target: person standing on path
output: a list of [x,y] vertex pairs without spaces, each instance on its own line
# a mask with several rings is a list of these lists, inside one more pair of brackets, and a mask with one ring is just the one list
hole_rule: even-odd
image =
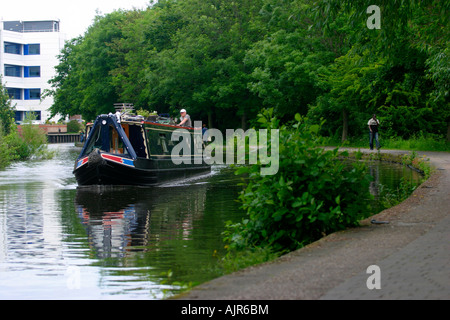
[[376,118],[376,114],[373,114],[372,118],[368,121],[369,133],[369,138],[370,150],[373,150],[373,143],[375,138],[376,146],[377,150],[381,149],[380,148],[378,130],[378,128],[380,124],[378,119]]

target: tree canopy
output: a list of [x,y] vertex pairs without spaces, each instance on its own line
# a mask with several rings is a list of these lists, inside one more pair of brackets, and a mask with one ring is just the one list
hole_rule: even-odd
[[378,0],[380,28],[368,28],[367,21],[373,14],[367,9],[374,3],[366,0],[349,1],[283,0],[160,0],[144,10],[117,11],[98,16],[83,36],[68,41],[61,53],[56,75],[50,82],[53,89],[46,93],[54,96],[53,114],[82,114],[84,118],[91,119],[100,113],[113,111],[113,104],[117,102],[133,103],[138,108],[176,115],[184,107],[192,117],[220,129],[250,126],[261,108],[273,107],[279,119],[287,121],[298,113],[314,121],[323,118],[327,121],[321,133],[346,140],[349,136],[359,136],[365,133],[367,120],[376,112],[387,134],[407,138],[419,132],[450,136],[450,112],[449,93],[450,73],[448,24],[450,4],[438,0],[418,1]]

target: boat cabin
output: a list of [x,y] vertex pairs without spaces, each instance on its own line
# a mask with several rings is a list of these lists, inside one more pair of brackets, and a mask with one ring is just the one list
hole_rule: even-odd
[[[114,114],[103,114],[98,116],[94,123],[88,124],[86,128],[86,141],[75,163],[74,172],[79,185],[108,184],[116,184],[153,185],[169,179],[177,179],[211,170],[210,165],[205,163],[202,157],[201,161],[193,161],[202,155],[196,155],[194,146],[196,141],[201,142],[201,129],[181,127],[174,125],[168,118],[153,116],[146,119],[141,116],[132,115],[128,112],[118,112]],[[172,160],[172,149],[182,141],[189,144],[190,149],[180,148],[183,159],[188,160],[181,163]],[[182,135],[188,134],[189,137],[184,136],[181,140],[173,139],[174,130],[184,129]],[[193,139],[196,134],[200,135],[199,139]],[[184,154],[185,149],[188,154]]]

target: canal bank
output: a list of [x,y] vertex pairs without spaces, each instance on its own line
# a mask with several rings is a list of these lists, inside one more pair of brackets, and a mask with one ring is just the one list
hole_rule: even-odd
[[[360,227],[333,233],[305,247],[267,263],[251,267],[213,280],[195,287],[189,292],[177,297],[179,299],[229,300],[262,299],[276,300],[305,299],[315,300],[322,299],[450,299],[450,274],[448,266],[450,262],[450,153],[440,152],[417,152],[418,157],[426,155],[435,169],[431,177],[414,191],[410,197],[400,204],[362,221]],[[379,267],[380,289],[368,289],[367,283],[375,274],[367,273],[367,268],[373,264]],[[400,156],[411,152],[394,150],[386,150],[381,153]],[[390,222],[385,224],[371,224],[372,219]],[[370,153],[369,149],[361,152]],[[357,149],[346,149],[353,152]]]

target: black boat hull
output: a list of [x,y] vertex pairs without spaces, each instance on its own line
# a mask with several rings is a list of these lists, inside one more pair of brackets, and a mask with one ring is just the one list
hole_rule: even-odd
[[116,162],[103,159],[103,161],[92,163],[88,162],[73,171],[79,186],[94,185],[126,185],[149,186],[157,185],[165,182],[183,179],[197,175],[207,173],[211,171],[210,165],[192,165],[186,166],[169,163],[170,160],[139,159],[133,162],[146,167],[146,168],[125,165]]

